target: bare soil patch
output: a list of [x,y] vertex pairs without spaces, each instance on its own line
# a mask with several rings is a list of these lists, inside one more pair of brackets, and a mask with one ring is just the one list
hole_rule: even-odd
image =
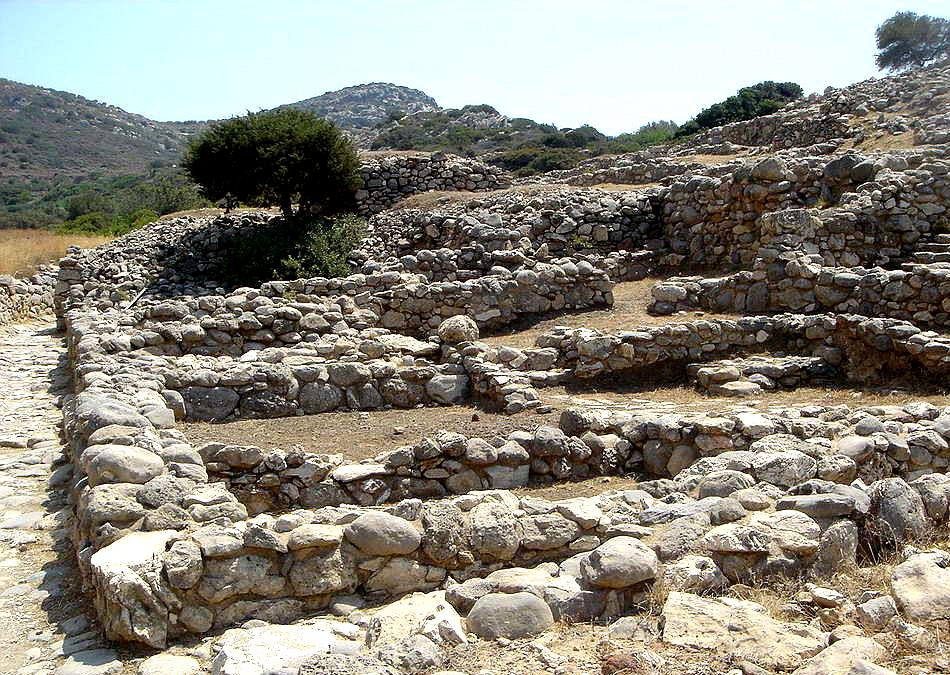
[[179,425],[192,444],[218,442],[240,445],[254,444],[266,448],[277,447],[285,450],[297,446],[308,452],[343,454],[348,460],[359,460],[373,457],[381,452],[405,445],[411,445],[442,430],[486,438],[505,436],[512,431],[521,429],[532,430],[540,424],[557,425],[559,409],[543,414],[528,411],[513,416],[487,412],[468,406],[396,409],[367,412],[334,412],[274,419],[250,419],[219,423],[192,423]]
[[524,348],[534,346],[536,338],[541,334],[557,326],[568,326],[574,328],[590,328],[608,332],[637,329],[643,326],[657,326],[701,319],[738,319],[738,315],[719,314],[701,311],[681,312],[671,316],[657,316],[647,313],[646,309],[652,301],[651,289],[661,278],[648,278],[643,280],[617,283],[613,289],[614,303],[612,307],[581,312],[557,313],[524,318],[489,336],[483,337],[482,341],[495,345],[505,345]]
[[628,476],[601,476],[580,480],[533,485],[527,487],[511,489],[512,492],[520,497],[529,497],[554,501],[572,498],[597,496],[605,492],[635,489],[638,485],[639,479],[636,475]]

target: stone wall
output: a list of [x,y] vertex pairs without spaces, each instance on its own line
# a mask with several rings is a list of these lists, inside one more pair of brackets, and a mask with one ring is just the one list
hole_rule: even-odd
[[0,277],[0,325],[20,320],[38,318],[51,313],[53,309],[53,290],[56,283],[57,269],[51,266],[46,266],[30,277],[25,279],[4,275]]
[[398,257],[423,249],[471,247],[477,253],[515,249],[534,251],[541,247],[554,254],[567,250],[590,248],[608,251],[620,248],[636,250],[646,241],[659,236],[655,201],[650,194],[619,193],[593,189],[535,188],[526,187],[471,199],[452,201],[432,209],[400,209],[378,215],[371,220],[371,232],[363,248],[365,259],[379,260],[386,255]]
[[758,262],[753,269],[718,278],[676,277],[663,281],[653,289],[654,302],[650,311],[666,314],[685,309],[699,308],[720,312],[740,312],[789,311],[809,313],[842,312],[912,321],[921,326],[950,326],[950,267],[939,264],[908,264],[897,270],[857,267],[825,267],[817,257],[789,252]]
[[[412,498],[381,509],[344,505],[248,518],[223,485],[198,486],[177,476],[157,476],[137,487],[139,498],[157,507],[146,525],[105,546],[88,559],[90,575],[108,637],[157,645],[184,633],[199,634],[254,618],[285,621],[327,605],[335,595],[358,592],[378,599],[442,586],[450,579],[466,582],[449,590],[453,603],[467,611],[499,569],[561,560],[565,572],[617,547],[672,564],[696,545],[711,559],[710,566],[732,582],[840,565],[853,558],[859,540],[876,536],[880,522],[892,522],[880,495],[898,493],[921,512],[914,528],[947,521],[946,496],[950,483],[920,467],[919,461],[946,468],[950,456],[948,412],[924,403],[858,410],[813,406],[806,411],[760,414],[741,412],[720,417],[575,409],[562,414],[561,429],[548,428],[494,445],[449,435],[412,446],[413,459],[418,451],[435,456],[450,448],[471,460],[514,443],[523,449],[542,446],[553,464],[568,462],[582,449],[619,463],[612,470],[639,464],[654,475],[673,477],[641,483],[633,489],[553,502],[499,491],[475,492],[425,504]],[[546,598],[558,616],[575,620],[600,615],[605,588],[621,593],[612,600],[627,607],[646,576],[620,583],[596,566],[582,574],[564,574],[564,582],[575,585]],[[270,476],[291,455],[267,454],[248,448],[206,446],[203,451],[214,468],[267,466]],[[371,462],[332,469],[330,476],[371,481],[381,469]],[[768,539],[737,551],[736,542],[757,531]],[[173,528],[159,516],[181,512],[185,519]],[[834,522],[828,536],[838,537],[839,547],[823,547],[824,532]],[[295,476],[323,473],[327,467],[313,464]],[[392,451],[406,467],[408,447]],[[891,476],[904,469],[909,483]],[[118,492],[116,483],[98,485]]]
[[[911,171],[905,158],[891,155],[868,159],[855,155],[846,155],[834,160],[810,158],[786,162],[776,156],[746,164],[724,178],[696,176],[674,183],[663,198],[663,223],[673,251],[686,255],[690,265],[705,268],[750,266],[762,247],[767,247],[782,236],[796,234],[824,256],[827,265],[881,264],[906,257],[939,226],[946,225],[947,215],[940,203],[950,198],[950,183],[947,179],[948,162],[922,160]],[[804,216],[797,209],[818,204],[820,199],[835,205]]]
[[[819,143],[832,142],[839,145],[848,138],[860,142],[871,136],[897,134],[909,131],[908,111],[926,111],[935,94],[932,82],[950,78],[950,70],[944,64],[879,79],[871,79],[840,89],[828,88],[822,97],[813,96],[788,104],[778,112],[749,120],[731,123],[697,134],[672,150],[676,155],[725,144],[766,147],[774,150],[815,145]],[[929,133],[917,139],[918,143],[935,143],[947,133],[946,120],[942,124],[928,127]]]
[[687,364],[736,355],[773,351],[821,357],[833,366],[840,366],[848,380],[865,385],[883,383],[894,377],[911,377],[918,383],[942,384],[950,369],[950,338],[934,332],[924,331],[909,323],[892,319],[872,319],[857,315],[784,315],[744,317],[733,320],[703,320],[608,334],[592,329],[556,328],[538,337],[537,346],[557,349],[556,365],[569,369],[574,377],[591,378],[616,373],[649,371],[654,377],[661,376],[664,365],[673,368],[675,374],[684,373]]
[[507,188],[510,184],[510,178],[504,170],[479,161],[442,153],[422,154],[418,153],[381,156],[373,154],[361,158],[360,170],[363,186],[356,194],[358,212],[364,215],[379,213],[411,195],[428,191],[483,191]]

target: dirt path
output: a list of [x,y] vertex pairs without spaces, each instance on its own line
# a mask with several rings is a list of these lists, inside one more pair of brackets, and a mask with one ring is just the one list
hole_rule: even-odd
[[64,364],[65,354],[62,340],[43,324],[0,326],[0,672],[21,675],[65,675],[121,672],[122,666],[102,643],[80,594],[67,528],[72,509],[67,504],[65,485],[70,475],[60,440],[61,416],[56,404],[59,396],[67,391],[68,377]]

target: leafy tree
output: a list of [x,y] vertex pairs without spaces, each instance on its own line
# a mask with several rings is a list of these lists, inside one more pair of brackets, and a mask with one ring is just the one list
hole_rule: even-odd
[[878,50],[875,59],[878,68],[896,71],[923,66],[950,57],[950,20],[905,11],[896,13],[876,28],[876,43]]
[[[183,167],[208,198],[219,201],[229,193],[240,202],[257,205],[278,204],[286,221],[304,221],[313,216],[340,213],[353,207],[355,190],[360,186],[359,162],[352,144],[334,124],[302,110],[285,108],[272,111],[253,113],[216,124],[189,145],[182,162]],[[293,207],[293,202],[299,203],[296,216]]]

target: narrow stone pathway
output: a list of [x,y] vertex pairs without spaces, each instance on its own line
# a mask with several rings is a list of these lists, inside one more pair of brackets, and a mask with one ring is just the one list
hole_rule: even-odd
[[121,666],[104,646],[81,596],[69,540],[68,526],[71,510],[67,503],[66,486],[71,474],[60,439],[61,417],[57,404],[69,385],[63,341],[49,325],[36,323],[0,326],[0,672],[21,675],[68,675],[116,672]]

